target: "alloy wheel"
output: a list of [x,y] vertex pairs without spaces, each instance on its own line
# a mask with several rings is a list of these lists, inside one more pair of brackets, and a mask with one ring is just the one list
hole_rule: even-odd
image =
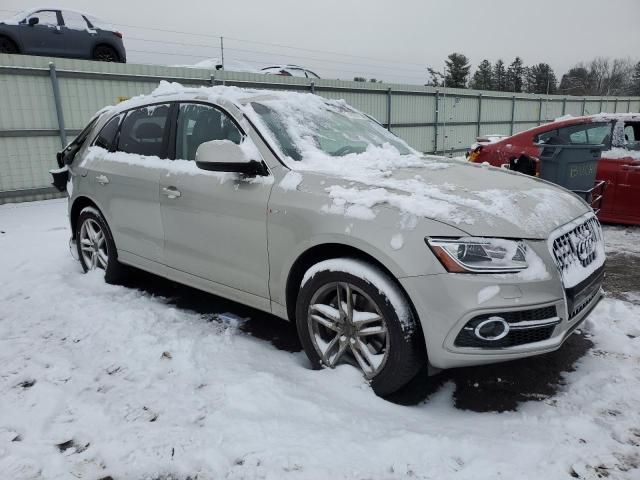
[[79,238],[81,255],[84,263],[88,270],[95,270],[96,268],[107,269],[108,261],[108,252],[105,234],[98,222],[91,218],[87,218],[81,226]]
[[334,282],[323,286],[313,296],[308,309],[307,322],[312,343],[324,365],[332,368],[342,361],[358,366],[368,380],[375,377],[385,365],[389,350],[389,337],[385,320],[377,305],[365,292],[348,282]]

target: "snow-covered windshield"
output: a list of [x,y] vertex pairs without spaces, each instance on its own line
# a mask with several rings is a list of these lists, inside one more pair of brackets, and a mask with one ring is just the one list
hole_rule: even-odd
[[[278,145],[283,154],[296,161],[302,160],[304,152],[310,149],[320,151],[332,157],[343,157],[347,155],[364,153],[370,146],[379,147],[389,145],[393,147],[402,155],[413,153],[412,149],[403,141],[366,116],[352,109],[340,101],[325,101],[308,97],[305,102],[292,102],[281,99],[251,102],[251,106]],[[295,100],[301,99],[296,95]]]
[[16,24],[21,22],[22,21],[34,11],[33,9],[25,9],[9,17],[5,20],[5,23],[12,24]]

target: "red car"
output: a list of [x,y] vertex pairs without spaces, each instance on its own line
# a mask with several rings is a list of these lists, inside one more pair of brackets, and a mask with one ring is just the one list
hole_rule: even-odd
[[[606,182],[606,187],[598,216],[602,222],[640,225],[640,114],[600,114],[589,116],[566,118],[531,129],[506,138],[478,138],[478,142],[472,146],[468,156],[469,161],[480,163],[487,162],[495,166],[508,168],[520,159],[538,159],[542,149],[534,144],[604,144],[605,146],[598,164],[596,180]],[[535,174],[539,169],[532,163],[530,173]]]

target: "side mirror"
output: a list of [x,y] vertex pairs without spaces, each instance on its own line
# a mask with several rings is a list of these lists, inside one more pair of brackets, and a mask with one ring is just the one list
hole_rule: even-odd
[[33,26],[39,23],[39,18],[37,17],[30,17],[28,20],[28,24],[29,26]]
[[197,148],[196,155],[196,165],[203,170],[223,172],[235,172],[250,176],[263,176],[267,175],[266,167],[261,161],[250,159],[240,146],[228,140],[215,140],[203,143]]

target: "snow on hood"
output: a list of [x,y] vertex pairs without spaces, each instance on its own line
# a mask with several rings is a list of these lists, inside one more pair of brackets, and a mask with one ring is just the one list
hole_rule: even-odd
[[[589,211],[589,207],[575,195],[552,184],[520,174],[491,167],[438,157],[418,157],[397,159],[401,167],[393,168],[394,152],[389,148],[369,150],[353,161],[361,168],[346,168],[347,158],[338,171],[300,162],[298,171],[313,171],[330,175],[336,179],[334,183],[327,181],[325,188],[332,202],[322,209],[328,213],[341,214],[362,219],[374,219],[376,206],[385,206],[397,209],[406,220],[404,224],[413,225],[412,217],[425,217],[449,224],[473,236],[496,236],[516,238],[547,238],[550,232],[560,226]],[[369,162],[370,168],[360,167]]]

